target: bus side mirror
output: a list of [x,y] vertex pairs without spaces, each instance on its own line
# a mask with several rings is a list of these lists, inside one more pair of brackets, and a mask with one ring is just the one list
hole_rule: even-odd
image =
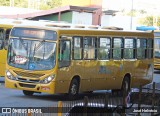
[[2,40],[0,40],[0,50],[3,49],[4,41]]

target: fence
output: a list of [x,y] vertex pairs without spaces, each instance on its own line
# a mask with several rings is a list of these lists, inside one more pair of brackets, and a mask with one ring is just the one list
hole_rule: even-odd
[[127,96],[125,96],[125,92],[123,96],[119,96],[118,94],[107,93],[96,96],[90,97],[86,96],[85,95],[83,100],[67,101],[63,102],[61,101],[58,103],[61,103],[61,109],[62,115],[73,116],[98,116],[103,116],[110,115],[108,116],[119,115],[125,115],[152,116],[160,115],[160,91],[157,87],[156,89],[156,85],[159,86],[159,84],[157,84],[154,82],[153,84],[144,86],[145,87],[140,86],[139,89],[133,89],[129,95]]

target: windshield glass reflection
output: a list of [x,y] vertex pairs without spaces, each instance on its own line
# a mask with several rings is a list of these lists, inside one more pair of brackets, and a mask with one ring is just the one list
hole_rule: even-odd
[[8,64],[14,67],[15,67],[28,70],[48,70],[52,69],[55,65],[55,55],[56,43],[52,42],[34,40],[30,40],[18,38],[11,38],[10,41],[8,51]]

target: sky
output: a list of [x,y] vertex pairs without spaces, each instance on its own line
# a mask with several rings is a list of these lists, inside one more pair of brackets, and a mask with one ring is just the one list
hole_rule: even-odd
[[154,13],[160,14],[160,0],[108,0],[103,0],[103,9],[110,10],[108,9],[116,10],[120,10],[124,9],[127,10],[131,10],[132,6],[132,1],[133,1],[133,9],[142,10],[142,9],[146,11],[151,14]]

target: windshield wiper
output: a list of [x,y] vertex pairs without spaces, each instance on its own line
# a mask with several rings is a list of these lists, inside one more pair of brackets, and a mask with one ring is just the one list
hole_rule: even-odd
[[42,45],[45,41],[46,40],[42,40],[36,47],[36,45],[35,43],[34,50],[35,51],[37,51]]
[[34,47],[33,57],[34,59],[35,53],[41,46],[42,46],[45,41],[46,40],[42,40],[36,47],[36,43]]

